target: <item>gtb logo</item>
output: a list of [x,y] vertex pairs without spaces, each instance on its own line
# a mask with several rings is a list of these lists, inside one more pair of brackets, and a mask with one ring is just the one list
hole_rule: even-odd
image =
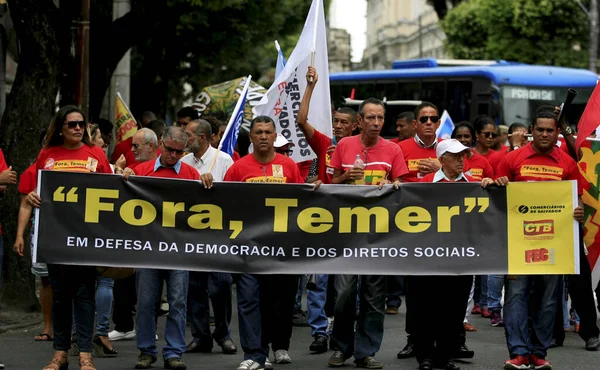
[[525,239],[553,239],[554,235],[554,220],[540,220],[538,221],[524,221],[523,228]]
[[545,248],[541,248],[539,249],[525,250],[525,262],[529,264],[533,263],[544,264],[554,264],[554,249],[549,250]]

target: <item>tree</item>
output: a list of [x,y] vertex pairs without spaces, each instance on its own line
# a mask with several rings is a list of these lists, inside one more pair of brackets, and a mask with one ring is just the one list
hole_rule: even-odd
[[581,68],[588,66],[587,53],[589,23],[586,15],[582,12],[577,3],[570,0],[467,0],[451,10],[441,24],[447,36],[447,49],[454,58],[475,59],[501,59],[534,64],[567,66]]
[[[179,97],[173,91],[180,93],[183,83],[187,81],[197,84],[216,82],[250,73],[258,76],[265,56],[251,57],[256,49],[274,39],[300,30],[311,0],[167,0],[155,1],[133,0],[131,12],[116,20],[112,20],[112,0],[91,0],[90,99],[90,119],[97,119],[114,70],[126,51],[134,47],[132,99],[139,111],[149,109],[161,114],[167,110],[167,97]],[[20,45],[19,65],[0,126],[0,145],[8,162],[20,174],[34,161],[40,149],[38,134],[47,127],[53,114],[60,91],[60,105],[73,103],[76,78],[72,25],[79,18],[81,1],[61,0],[59,9],[52,0],[9,0],[9,7]],[[29,259],[20,258],[10,251],[16,235],[19,196],[14,186],[10,186],[2,203],[0,218],[4,231],[5,265],[5,276],[2,288],[2,304],[28,310],[37,305]]]

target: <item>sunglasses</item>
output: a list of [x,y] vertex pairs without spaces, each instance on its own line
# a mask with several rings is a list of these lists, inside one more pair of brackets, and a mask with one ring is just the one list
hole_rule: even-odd
[[178,155],[182,155],[184,152],[184,150],[182,149],[176,149],[169,147],[165,145],[164,147],[166,152],[174,153]]
[[419,119],[419,121],[423,124],[424,124],[430,119],[432,123],[437,123],[439,120],[439,116],[421,116]]
[[481,133],[485,136],[483,137],[490,138],[490,137],[494,138],[498,137],[498,134],[494,132],[483,132]]
[[86,124],[86,122],[84,121],[69,121],[65,123],[69,126],[68,127],[72,129],[77,127],[78,126],[82,128],[82,129],[85,128]]

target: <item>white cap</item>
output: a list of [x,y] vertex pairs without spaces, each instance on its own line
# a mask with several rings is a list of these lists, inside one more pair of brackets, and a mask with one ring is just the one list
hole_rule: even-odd
[[[291,148],[292,147],[296,145],[292,142],[287,140],[282,134],[278,133],[274,145],[275,148],[280,148],[284,146],[289,144]],[[252,142],[249,146],[248,151],[249,154],[253,152],[254,150]]]
[[469,149],[469,148],[465,146],[455,139],[447,139],[437,143],[436,150],[436,155],[438,159],[444,154],[449,152],[454,154],[463,152]]

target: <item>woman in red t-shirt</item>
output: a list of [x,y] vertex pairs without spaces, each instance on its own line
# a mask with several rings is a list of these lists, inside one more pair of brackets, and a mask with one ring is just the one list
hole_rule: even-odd
[[[88,266],[82,266],[47,264],[53,293],[52,305],[53,311],[54,355],[51,361],[43,370],[60,370],[68,368],[68,352],[71,347],[71,331],[73,315],[76,319],[77,343],[80,351],[79,358],[80,368],[84,370],[95,370],[91,359],[92,339],[94,331],[96,268]],[[58,111],[51,122],[44,140],[44,145],[36,161],[36,170],[112,173],[110,165],[102,149],[93,145],[87,131],[87,122],[79,109],[74,106],[65,106]],[[35,190],[28,193],[27,200],[32,206],[40,208],[41,202],[39,196]]]
[[[492,167],[488,160],[482,156],[476,153],[472,149],[466,154],[470,165],[469,171],[472,177],[478,181],[482,181],[485,178],[494,178],[494,172]],[[462,144],[469,148],[472,148],[475,142],[475,131],[472,125],[467,121],[462,121],[456,125],[452,133],[451,137],[458,140]]]

